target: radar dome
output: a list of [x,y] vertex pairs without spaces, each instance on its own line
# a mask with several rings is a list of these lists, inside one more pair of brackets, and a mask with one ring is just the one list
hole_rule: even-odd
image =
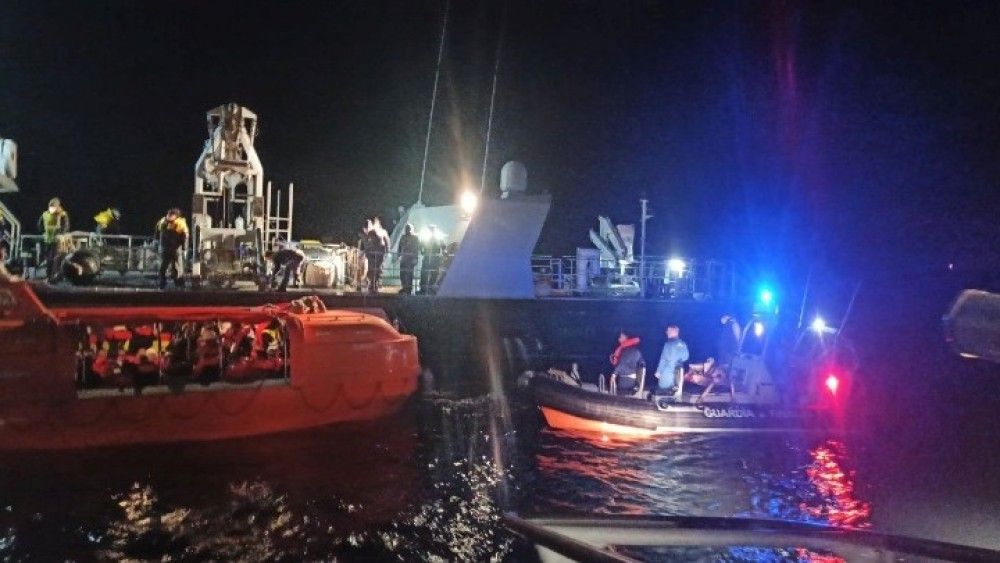
[[515,161],[509,161],[501,168],[500,188],[505,198],[510,192],[524,193],[527,188],[527,172],[526,168],[522,163]]

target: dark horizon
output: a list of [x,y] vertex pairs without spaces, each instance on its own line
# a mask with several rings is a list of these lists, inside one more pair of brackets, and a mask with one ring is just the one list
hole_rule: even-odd
[[[621,223],[636,222],[643,193],[652,200],[647,253],[736,258],[762,271],[800,274],[809,267],[900,268],[992,267],[996,257],[1000,133],[1000,6],[990,3],[858,6],[768,3],[509,2],[487,187],[495,195],[500,166],[509,159],[527,164],[530,190],[552,192],[555,202],[538,250],[571,254],[602,213]],[[0,25],[0,136],[19,142],[19,193],[2,197],[31,230],[48,197],[62,197],[77,229],[91,229],[93,213],[111,204],[122,208],[126,232],[145,234],[168,206],[189,209],[195,161],[205,138],[204,113],[232,100],[257,112],[262,132],[256,142],[268,180],[296,183],[296,237],[351,241],[366,215],[379,214],[391,223],[395,209],[416,199],[443,1],[263,5],[229,14],[191,2],[155,3],[106,2],[87,6],[48,2],[12,3]],[[425,197],[429,204],[450,202],[464,183],[478,184],[493,65],[504,2],[453,3]]]

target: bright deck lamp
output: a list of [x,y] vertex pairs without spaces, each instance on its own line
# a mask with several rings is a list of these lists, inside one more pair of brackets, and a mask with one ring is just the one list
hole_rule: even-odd
[[465,190],[461,195],[459,201],[460,208],[465,215],[472,215],[478,204],[478,196],[470,190]]

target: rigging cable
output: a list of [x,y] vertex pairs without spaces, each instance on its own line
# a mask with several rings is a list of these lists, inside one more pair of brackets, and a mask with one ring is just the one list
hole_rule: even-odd
[[450,0],[446,0],[441,33],[439,41],[439,45],[436,68],[427,128],[425,140],[425,144],[417,203],[422,204],[422,196],[424,188],[429,150],[435,109],[444,50],[448,19],[450,8]]
[[499,70],[507,18],[508,2],[505,0],[501,18],[500,31],[497,44],[491,94],[490,106],[488,118],[486,137],[479,194],[481,198],[485,188],[486,175],[490,144],[491,139]]

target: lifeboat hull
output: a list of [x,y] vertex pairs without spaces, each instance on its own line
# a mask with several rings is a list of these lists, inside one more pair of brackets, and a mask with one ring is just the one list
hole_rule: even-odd
[[777,406],[759,406],[743,404],[710,404],[702,406],[687,404],[662,404],[658,406],[651,401],[631,397],[610,395],[562,383],[543,376],[535,376],[530,383],[530,394],[550,427],[565,431],[642,437],[668,433],[697,432],[776,432],[830,430],[833,422],[824,411],[813,409],[790,409]]
[[[0,412],[0,449],[61,449],[131,444],[218,440],[291,431],[349,421],[368,420],[392,414],[416,391],[419,369],[416,338],[401,334],[381,318],[350,311],[321,311],[292,313],[289,309],[223,307],[213,308],[45,309],[26,285],[0,285]],[[139,388],[110,379],[90,388],[81,383],[81,327],[116,325],[161,327],[171,323],[206,322],[210,319],[225,319],[248,326],[270,322],[281,323],[289,359],[270,363],[283,368],[269,377],[246,377],[244,364],[233,362],[235,377],[228,382],[224,375],[209,383],[190,376],[179,383],[169,381],[160,368]]]

